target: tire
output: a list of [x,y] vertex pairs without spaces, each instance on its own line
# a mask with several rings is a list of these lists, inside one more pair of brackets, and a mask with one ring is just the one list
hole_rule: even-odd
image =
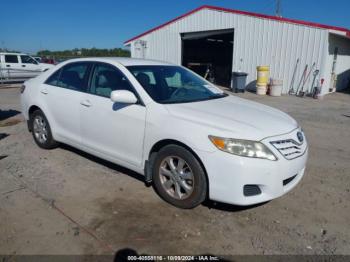
[[42,111],[40,110],[36,110],[31,114],[30,119],[30,129],[32,132],[33,138],[35,142],[40,148],[47,149],[52,149],[57,148],[58,144],[53,138],[50,126],[48,121],[46,117]]
[[179,208],[186,209],[191,209],[196,207],[202,203],[206,199],[207,193],[207,180],[205,172],[203,168],[195,156],[189,151],[183,147],[176,145],[169,145],[162,148],[157,154],[153,163],[152,168],[153,184],[155,189],[162,199],[171,204]]

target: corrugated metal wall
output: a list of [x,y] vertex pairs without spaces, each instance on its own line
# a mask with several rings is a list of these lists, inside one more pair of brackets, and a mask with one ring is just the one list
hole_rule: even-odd
[[[261,65],[269,65],[271,69],[271,77],[284,80],[283,92],[287,94],[297,59],[300,58],[300,62],[297,74],[296,81],[300,79],[303,70],[306,64],[310,66],[315,62],[323,77],[325,54],[328,47],[328,30],[315,28],[306,26],[275,21],[268,19],[254,17],[207,9],[203,9],[171,24],[142,37],[139,40],[147,41],[147,46],[144,54],[144,58],[162,60],[178,64],[181,64],[181,33],[204,31],[208,30],[235,29],[233,60],[233,71],[240,70],[249,73],[248,82],[253,85],[256,78],[256,66]],[[133,49],[133,43],[131,43],[132,56],[137,57],[136,53]],[[306,85],[311,85],[311,79]]]

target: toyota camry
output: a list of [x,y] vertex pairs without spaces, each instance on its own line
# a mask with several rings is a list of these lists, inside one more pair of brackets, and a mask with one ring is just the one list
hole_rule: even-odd
[[125,58],[80,58],[66,61],[35,78],[25,82],[21,90],[22,111],[28,123],[28,127],[37,145],[45,149],[52,149],[64,143],[142,174],[147,183],[152,183],[159,196],[169,203],[181,208],[194,208],[207,199],[238,205],[251,205],[268,201],[281,196],[294,188],[303,177],[307,159],[308,146],[304,133],[296,121],[285,113],[273,108],[227,94],[211,83],[186,68],[164,62]]

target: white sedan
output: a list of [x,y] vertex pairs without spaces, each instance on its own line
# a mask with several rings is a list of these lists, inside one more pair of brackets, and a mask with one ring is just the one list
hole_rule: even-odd
[[67,61],[25,83],[21,91],[22,111],[28,122],[28,126],[37,145],[45,149],[55,148],[59,142],[71,145],[96,156],[126,167],[143,175],[147,183],[152,183],[160,196],[166,201],[180,208],[194,208],[208,198],[217,201],[239,205],[250,205],[268,201],[283,195],[295,187],[303,177],[307,159],[308,146],[303,132],[295,120],[286,114],[273,108],[226,94],[206,80],[183,67],[157,61],[122,58],[85,58]]

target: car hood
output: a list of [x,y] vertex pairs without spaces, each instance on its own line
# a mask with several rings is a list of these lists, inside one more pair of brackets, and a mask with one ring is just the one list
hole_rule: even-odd
[[[268,106],[230,95],[224,98],[190,103],[172,104],[165,105],[169,112],[173,116],[215,129],[222,135],[230,135],[235,138],[254,140],[261,140],[267,137],[284,134],[296,129],[298,126],[297,122],[287,114]],[[213,135],[220,135],[218,134],[210,134]]]

